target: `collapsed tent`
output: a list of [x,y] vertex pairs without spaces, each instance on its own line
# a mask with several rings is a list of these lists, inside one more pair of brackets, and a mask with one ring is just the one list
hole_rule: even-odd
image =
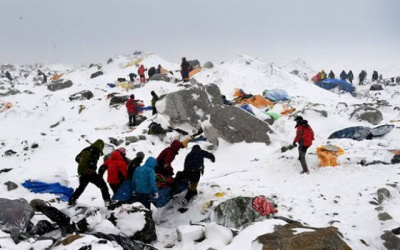
[[274,103],[264,98],[263,96],[259,95],[253,95],[247,94],[241,89],[237,89],[236,87],[234,94],[235,99],[236,103],[241,104],[250,104],[258,108],[272,107],[274,104]]
[[371,129],[372,128],[362,126],[350,127],[337,131],[331,134],[328,138],[329,139],[339,139],[346,138],[350,139],[357,140],[371,139],[375,137],[380,137],[385,135],[391,131],[394,127],[395,126],[391,124],[387,124],[385,125],[381,125]]
[[12,103],[10,102],[8,102],[0,101],[0,113],[5,111],[11,108],[12,107]]
[[317,153],[319,160],[320,158],[320,162],[319,166],[321,167],[332,166],[337,166],[338,162],[337,157],[344,154],[345,152],[343,149],[335,145],[325,145],[317,147]]
[[278,101],[283,101],[290,100],[290,98],[286,91],[282,89],[273,89],[269,90],[264,90],[263,93],[263,97],[275,103],[280,102]]
[[14,241],[17,241],[19,236],[23,232],[25,232],[30,222],[30,220],[34,215],[34,211],[26,200],[22,198],[15,200],[11,200],[3,198],[0,198],[0,228],[2,231],[10,233],[11,236]]
[[23,186],[28,189],[32,192],[37,193],[51,193],[60,196],[61,200],[64,201],[68,201],[74,190],[72,188],[63,186],[59,183],[48,183],[36,181],[32,181],[28,180],[21,184]]
[[64,75],[62,74],[56,74],[54,75],[49,78],[51,81],[55,81],[59,79]]
[[316,85],[327,90],[330,90],[335,88],[339,88],[339,90],[344,91],[351,93],[355,91],[355,87],[351,84],[344,80],[340,79],[334,79],[328,78],[317,82]]
[[196,68],[192,70],[189,72],[189,78],[193,77],[193,76],[198,73],[203,69],[201,68]]

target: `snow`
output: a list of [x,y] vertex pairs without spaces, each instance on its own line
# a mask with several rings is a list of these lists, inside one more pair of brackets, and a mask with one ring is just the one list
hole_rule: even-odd
[[[212,209],[221,202],[239,196],[263,195],[274,198],[279,210],[278,215],[292,218],[312,227],[337,226],[347,244],[354,249],[384,249],[381,236],[384,230],[390,230],[400,225],[400,189],[398,185],[400,165],[386,165],[380,164],[363,167],[357,162],[377,160],[389,162],[393,155],[388,149],[399,149],[400,131],[398,123],[389,121],[399,119],[400,95],[396,94],[398,86],[385,86],[383,91],[369,92],[369,85],[357,86],[357,98],[349,94],[327,91],[290,73],[295,68],[313,77],[319,70],[300,59],[281,66],[244,55],[202,71],[193,77],[203,84],[215,83],[229,99],[233,98],[234,88],[241,88],[248,94],[261,94],[266,89],[278,88],[286,91],[293,98],[289,104],[280,103],[270,110],[279,113],[285,105],[293,107],[309,122],[315,133],[315,139],[306,156],[311,175],[299,175],[300,168],[297,149],[281,152],[281,147],[292,144],[295,133],[293,117],[284,115],[271,126],[271,144],[253,143],[243,143],[230,144],[222,140],[214,151],[216,162],[205,161],[205,170],[198,187],[199,194],[186,213],[180,214],[176,209],[160,208],[153,211],[153,217],[156,222],[158,240],[151,245],[161,249],[169,245],[174,249],[207,249],[211,247],[223,250],[234,249],[261,249],[260,245],[253,241],[260,235],[273,232],[274,226],[286,224],[282,220],[270,219],[252,224],[242,228],[239,234],[232,239],[214,224],[206,224],[210,232],[202,242],[178,242],[176,228],[200,222],[211,216]],[[146,105],[150,105],[152,89],[160,96],[184,88],[174,83],[151,80],[142,87],[127,91],[119,87],[109,88],[106,83],[115,82],[118,77],[128,78],[129,73],[137,73],[137,66],[124,67],[129,63],[144,58],[139,64],[144,64],[146,68],[160,64],[179,78],[179,63],[168,62],[153,53],[135,55],[123,55],[114,57],[111,64],[102,63],[103,75],[90,80],[90,76],[97,68],[73,67],[66,65],[41,65],[42,71],[64,73],[63,78],[72,80],[74,84],[71,88],[50,92],[45,85],[35,86],[33,80],[37,69],[17,64],[16,76],[19,69],[34,70],[28,78],[20,77],[14,87],[22,92],[15,95],[1,96],[0,100],[13,103],[12,109],[0,113],[0,139],[1,169],[9,168],[13,171],[0,173],[0,182],[13,181],[20,186],[15,190],[8,192],[4,184],[0,190],[0,197],[14,199],[23,197],[29,201],[35,198],[53,200],[56,195],[31,193],[20,185],[27,179],[49,182],[57,182],[75,188],[79,185],[74,158],[88,143],[100,138],[109,143],[109,137],[123,139],[127,136],[140,136],[152,121],[158,122],[165,128],[170,125],[168,117],[162,115],[152,116],[150,110],[143,113],[149,118],[132,132],[128,132],[125,106],[118,109],[108,107],[107,94],[114,92],[128,95],[133,94]],[[378,100],[387,100],[391,106],[380,106],[384,119],[379,125],[390,123],[396,126],[389,134],[372,140],[356,141],[345,139],[326,140],[329,135],[340,129],[353,126],[375,126],[349,117],[356,105],[365,103],[376,104]],[[146,155],[155,157],[175,139],[183,139],[176,133],[168,133],[164,139],[145,134],[146,139],[125,146],[128,158],[134,158],[138,151],[143,151]],[[128,214],[122,213],[116,228],[105,221],[98,222],[92,230],[97,232],[133,234],[144,226],[144,214]],[[319,168],[316,147],[330,143],[343,148],[346,153],[339,157],[339,166]],[[103,207],[104,203],[97,188],[90,184],[77,202],[84,205]],[[43,249],[47,243],[34,241],[15,244],[1,231],[0,244],[5,249]],[[97,244],[97,238],[87,235],[67,246],[59,246],[52,249],[78,249],[86,242],[93,242],[95,249],[118,249],[115,243]],[[377,197],[376,190],[384,187],[391,191],[391,196],[382,202],[382,211],[375,210],[376,206],[369,203]],[[183,162],[194,143],[190,142],[188,148],[181,149],[173,163],[175,173],[183,169]],[[68,96],[83,90],[93,91],[94,99],[81,101],[69,101]],[[382,62],[382,68],[394,76],[400,74],[391,62]],[[388,212],[394,219],[385,222],[378,220],[379,212]],[[252,107],[257,118],[264,119],[268,117],[263,111]],[[51,203],[60,210],[68,206],[65,202]],[[355,63],[352,69],[356,77],[362,67]],[[157,107],[160,112],[165,109],[165,102],[159,100]],[[16,151],[17,155],[7,156],[3,155],[9,149]],[[186,124],[178,127],[191,132],[194,128]],[[208,148],[209,142],[198,142],[202,148]],[[326,111],[327,117],[309,109]],[[2,86],[9,87],[8,81],[1,78]],[[31,149],[32,143],[39,143],[39,148]],[[212,199],[211,208],[203,208]],[[221,197],[214,197],[219,192],[226,193]],[[59,126],[49,128],[59,120]],[[211,126],[206,120],[202,126]],[[79,115],[81,105],[86,106]],[[398,184],[394,188],[386,184]],[[360,240],[364,240],[370,247],[363,244]],[[347,103],[347,108],[339,103]],[[29,95],[25,89],[34,93]]]

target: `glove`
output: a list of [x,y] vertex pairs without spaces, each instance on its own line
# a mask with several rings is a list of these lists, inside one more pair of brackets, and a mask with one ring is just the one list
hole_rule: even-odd
[[159,197],[158,191],[157,193],[156,193],[152,196],[156,199],[160,198]]

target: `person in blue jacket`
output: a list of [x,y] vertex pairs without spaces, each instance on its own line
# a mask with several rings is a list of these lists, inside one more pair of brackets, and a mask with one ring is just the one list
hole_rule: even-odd
[[158,189],[156,183],[156,178],[154,169],[157,164],[157,160],[153,157],[148,157],[144,165],[137,167],[133,175],[132,182],[133,195],[132,200],[134,202],[139,202],[143,204],[146,208],[150,209],[151,200],[152,196],[156,199],[158,198]]

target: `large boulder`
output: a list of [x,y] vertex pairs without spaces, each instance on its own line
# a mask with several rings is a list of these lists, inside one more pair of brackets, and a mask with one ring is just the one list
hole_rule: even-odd
[[70,80],[65,81],[63,80],[57,80],[52,82],[47,85],[48,90],[53,91],[55,91],[71,87],[73,84],[74,83]]
[[197,68],[201,67],[201,65],[199,61],[200,60],[194,59],[196,60],[191,60],[187,61],[192,68]]
[[262,250],[292,250],[294,249],[311,250],[323,249],[328,250],[351,250],[351,248],[343,241],[336,227],[318,228],[307,227],[298,222],[294,222],[282,226],[278,226],[273,233],[265,234],[257,237],[255,241],[263,245]]
[[213,221],[217,223],[226,227],[235,228],[240,228],[246,224],[251,223],[257,221],[261,221],[265,219],[265,217],[261,216],[257,211],[252,208],[253,197],[235,197],[237,198],[230,199],[221,203],[214,209],[213,216]]
[[205,63],[203,67],[203,68],[208,69],[210,69],[214,67],[214,64],[210,61],[209,61]]
[[383,116],[381,112],[377,109],[372,107],[366,106],[361,106],[353,111],[350,115],[350,119],[354,117],[355,118],[360,121],[366,121],[374,125],[376,125],[380,123],[383,119]]
[[98,71],[96,72],[92,74],[91,74],[90,78],[93,79],[91,78],[95,78],[104,74],[103,73],[102,71]]
[[383,243],[386,248],[386,249],[391,250],[400,250],[400,238],[396,236],[393,232],[387,231],[385,231],[383,235],[381,235],[382,240],[383,238],[384,243]]
[[93,93],[91,91],[87,90],[82,90],[84,91],[81,91],[70,96],[69,99],[70,101],[77,100],[88,100],[94,97]]
[[124,104],[129,98],[129,96],[127,95],[115,95],[111,97],[109,105],[111,107],[118,107],[120,105]]
[[193,126],[197,126],[205,116],[211,113],[214,108],[221,105],[222,101],[220,91],[216,84],[207,85],[195,84],[190,88],[167,94],[164,98],[157,103],[157,108],[159,112],[169,116],[172,122],[177,124],[188,123]]
[[10,233],[13,240],[17,242],[18,238],[21,233],[26,231],[27,227],[30,222],[30,220],[34,215],[34,211],[30,205],[25,199],[21,198],[16,200],[12,200],[4,198],[0,198],[0,229],[5,232]]
[[221,138],[228,142],[233,143],[242,142],[244,141],[248,143],[255,142],[262,142],[270,145],[270,139],[267,132],[271,131],[269,124],[259,119],[238,107],[232,106],[217,106],[212,109],[209,115],[209,119],[201,124],[202,125],[205,135],[209,141],[215,144],[218,144],[218,138]]
[[167,74],[161,73],[159,74],[155,74],[149,79],[152,80],[157,81],[174,82],[174,78],[171,75]]

